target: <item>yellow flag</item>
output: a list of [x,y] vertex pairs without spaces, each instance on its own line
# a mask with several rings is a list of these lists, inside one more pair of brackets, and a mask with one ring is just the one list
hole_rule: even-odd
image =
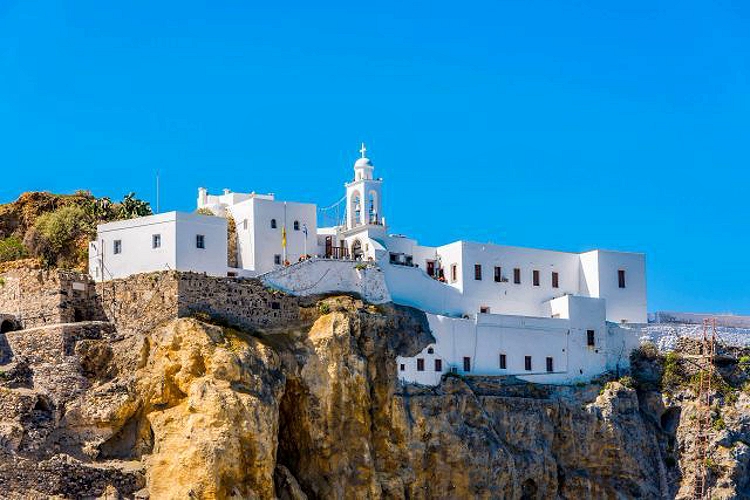
[[286,229],[284,225],[282,228],[282,247],[286,249],[287,243]]

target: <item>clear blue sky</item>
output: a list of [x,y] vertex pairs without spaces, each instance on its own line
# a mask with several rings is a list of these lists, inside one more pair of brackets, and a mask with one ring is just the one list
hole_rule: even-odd
[[430,245],[461,239],[577,251],[598,247],[647,253],[650,310],[725,311],[750,314],[750,217],[748,159],[750,151],[750,8],[742,2],[622,2],[620,7],[603,7],[604,2],[265,2],[134,2],[0,0],[0,202],[10,201],[26,190],[70,192],[80,188],[116,198],[131,190],[153,202],[155,170],[162,171],[162,209],[193,209],[197,186],[276,193],[282,199],[330,204],[341,197],[361,140],[367,142],[377,173],[385,178],[385,213],[393,231],[411,235]]

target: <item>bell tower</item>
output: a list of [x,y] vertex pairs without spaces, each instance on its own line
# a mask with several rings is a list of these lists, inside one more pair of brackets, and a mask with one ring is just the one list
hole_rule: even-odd
[[373,178],[374,165],[365,155],[367,150],[363,142],[360,149],[361,157],[354,163],[354,180],[346,184],[347,203],[346,214],[346,229],[350,230],[358,227],[375,226],[384,226],[385,222],[382,216],[382,179]]

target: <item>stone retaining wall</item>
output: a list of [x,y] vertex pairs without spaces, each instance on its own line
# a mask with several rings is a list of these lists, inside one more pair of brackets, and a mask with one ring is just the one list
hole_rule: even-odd
[[87,274],[55,270],[49,270],[33,267],[19,267],[0,274],[0,313],[14,316],[21,328],[30,328],[50,324],[98,320],[104,319],[96,292],[95,285]]

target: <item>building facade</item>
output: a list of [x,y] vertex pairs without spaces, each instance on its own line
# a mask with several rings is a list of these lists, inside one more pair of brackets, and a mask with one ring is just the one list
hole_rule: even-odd
[[[204,187],[198,190],[197,209],[202,215],[175,212],[99,226],[99,236],[91,246],[90,269],[95,279],[107,279],[166,268],[218,275],[267,277],[284,269],[283,283],[352,283],[351,278],[331,280],[325,262],[361,261],[377,267],[387,295],[395,302],[426,311],[436,342],[417,356],[398,360],[400,377],[407,381],[433,384],[446,372],[489,375],[514,375],[530,380],[556,383],[589,378],[605,371],[626,366],[629,350],[636,344],[631,330],[617,325],[647,323],[645,263],[644,254],[599,250],[578,253],[516,247],[461,240],[435,247],[421,245],[414,239],[389,232],[384,213],[383,180],[375,176],[375,169],[363,146],[353,168],[353,179],[345,184],[345,215],[339,224],[318,228],[316,204],[275,200],[275,194],[237,193],[227,190],[220,195],[210,195]],[[233,268],[227,266],[227,220],[231,218],[236,229],[236,261]],[[315,267],[295,264],[310,259],[318,261]],[[202,237],[204,248],[196,246]]]

